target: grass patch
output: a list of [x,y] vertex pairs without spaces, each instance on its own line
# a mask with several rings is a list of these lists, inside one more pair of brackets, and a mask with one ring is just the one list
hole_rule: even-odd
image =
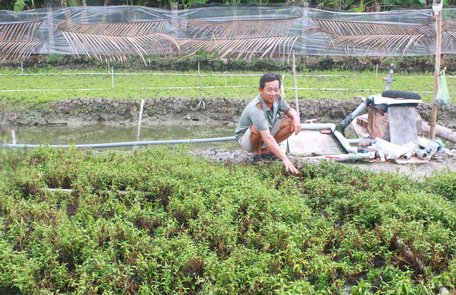
[[[114,83],[110,73],[104,72],[68,70],[60,71],[52,69],[35,70],[24,75],[10,69],[1,69],[0,74],[0,95],[4,101],[41,103],[58,100],[77,98],[85,99],[94,98],[132,99],[189,97],[190,98],[214,98],[241,99],[250,98],[258,86],[258,82],[262,73],[256,72],[229,73],[215,72],[182,72],[156,72],[148,71],[134,73],[122,71],[115,72]],[[371,71],[360,72],[342,71],[315,71],[299,73],[297,80],[299,99],[351,99],[358,96],[367,96],[381,93],[385,87],[383,79],[386,74],[377,74]],[[401,74],[395,74],[391,89],[418,92],[426,103],[431,101],[433,85],[433,73],[419,75]],[[284,83],[286,97],[294,98],[294,83],[291,73],[283,73],[285,77]],[[449,76],[448,83],[450,91],[456,87],[456,81]]]

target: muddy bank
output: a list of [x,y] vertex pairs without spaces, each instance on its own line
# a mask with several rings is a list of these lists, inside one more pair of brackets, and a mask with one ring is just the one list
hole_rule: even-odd
[[[123,125],[137,125],[141,101],[133,100],[90,99],[90,100],[73,99],[71,100],[61,101],[33,106],[14,106],[3,104],[0,109],[0,124],[5,125],[40,126],[80,126],[92,124]],[[190,124],[194,125],[215,123],[220,124],[235,124],[245,106],[250,100],[220,99],[191,100],[187,99],[174,99],[165,98],[161,99],[151,99],[145,100],[142,122],[143,126],[152,126],[158,124]],[[343,101],[337,100],[300,100],[299,105],[301,121],[312,120],[316,122],[338,123],[353,111],[362,102],[361,98]],[[451,129],[456,129],[456,106],[452,105],[443,109],[439,109],[437,123]],[[430,121],[431,104],[423,103],[417,106],[417,111],[424,121]],[[293,108],[295,104],[289,100]]]

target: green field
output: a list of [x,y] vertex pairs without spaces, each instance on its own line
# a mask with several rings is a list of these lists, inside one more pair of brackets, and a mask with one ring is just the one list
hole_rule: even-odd
[[[135,72],[117,72],[113,74],[106,72],[95,72],[70,70],[60,71],[53,69],[21,73],[17,70],[3,69],[0,73],[0,98],[5,101],[18,102],[33,102],[38,103],[58,100],[78,98],[84,99],[89,98],[134,99],[185,97],[190,98],[213,98],[244,99],[251,98],[256,92],[259,79],[262,73],[240,72],[219,73],[215,72]],[[298,73],[297,78],[298,95],[300,99],[351,99],[355,97],[379,94],[385,89],[385,81],[386,73],[336,71]],[[433,74],[414,75],[401,73],[394,76],[394,83],[390,86],[392,90],[412,91],[420,94],[425,102],[432,102],[433,80]],[[280,73],[285,76],[284,83],[285,95],[289,98],[295,98],[294,81],[291,73]],[[448,82],[450,93],[456,88],[456,80],[448,76]]]
[[0,294],[317,294],[437,294],[444,286],[452,295],[456,290],[456,173],[444,172],[419,181],[396,174],[375,174],[335,163],[303,166],[301,178],[284,175],[280,162],[262,167],[212,163],[188,155],[186,146],[140,149],[130,152],[102,152],[43,148],[31,151],[0,151]]

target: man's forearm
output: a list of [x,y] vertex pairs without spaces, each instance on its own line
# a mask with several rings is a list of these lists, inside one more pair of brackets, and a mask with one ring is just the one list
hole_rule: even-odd
[[292,121],[293,123],[293,130],[295,133],[296,134],[300,132],[301,130],[301,123],[300,118],[298,114],[294,109],[290,108],[286,114]]

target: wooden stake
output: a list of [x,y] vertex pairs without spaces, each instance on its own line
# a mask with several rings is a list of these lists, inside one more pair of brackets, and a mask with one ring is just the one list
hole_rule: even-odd
[[429,135],[430,139],[435,139],[435,129],[437,118],[437,113],[438,107],[436,101],[437,95],[439,91],[440,87],[440,67],[441,49],[442,27],[442,17],[443,11],[441,10],[436,17],[436,37],[435,60],[435,69],[434,78],[433,99],[430,123],[429,122],[430,128]]
[[298,100],[298,94],[297,83],[296,70],[295,57],[295,53],[293,50],[293,56],[292,54],[293,62],[293,78],[294,82],[295,96],[296,110],[298,117],[299,119],[300,117],[299,107]]

